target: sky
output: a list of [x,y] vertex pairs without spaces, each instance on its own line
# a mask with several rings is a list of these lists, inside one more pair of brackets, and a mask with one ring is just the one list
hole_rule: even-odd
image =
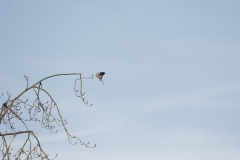
[[[41,128],[40,124],[29,123],[30,128],[35,130],[44,149],[52,158],[58,153],[58,160],[72,159],[101,160],[190,160],[224,160],[228,159],[235,160],[240,160],[240,71],[240,0],[181,0],[120,0],[114,1],[106,0],[98,1],[90,0],[86,1],[78,0],[24,1],[0,0],[0,45],[1,67],[0,92],[5,94],[0,100],[1,104],[5,101],[7,91],[14,97],[24,90],[26,86],[24,75],[28,77],[30,85],[47,76],[62,73],[81,73],[87,77],[101,71],[106,72],[103,79],[104,85],[96,79],[83,81],[83,89],[89,102],[94,104],[90,107],[84,106],[81,100],[74,95],[73,88],[74,82],[77,76],[57,77],[48,80],[43,83],[43,88],[47,89],[56,101],[64,118],[68,120],[67,128],[69,132],[77,136],[85,142],[98,145],[93,149],[86,148],[79,144],[71,145],[68,141],[64,130],[58,125],[58,133],[53,134]],[[21,98],[34,100],[34,91]],[[22,138],[16,140],[15,147],[22,143]]]

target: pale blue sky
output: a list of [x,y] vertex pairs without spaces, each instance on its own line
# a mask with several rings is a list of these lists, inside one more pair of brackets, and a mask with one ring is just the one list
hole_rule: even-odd
[[[0,92],[9,91],[14,96],[25,88],[25,81],[23,76],[27,75],[31,84],[48,75],[60,73],[81,72],[87,77],[100,71],[105,71],[104,86],[96,79],[84,83],[88,101],[95,103],[91,108],[85,107],[79,99],[73,94],[73,83],[76,77],[60,77],[44,82],[42,86],[50,91],[57,102],[64,116],[69,122],[67,126],[69,131],[77,135],[86,142],[90,141],[97,144],[96,149],[88,149],[78,145],[73,146],[69,144],[63,130],[59,127],[59,134],[51,134],[41,130],[40,125],[30,126],[37,130],[43,147],[53,156],[58,153],[58,160],[72,159],[101,160],[194,160],[228,160],[240,160],[240,76],[239,72],[240,64],[240,1],[236,0],[154,0],[132,0],[112,1],[108,0],[96,1],[91,0],[85,1],[78,0],[24,1],[0,0],[0,41],[1,69]],[[1,103],[6,99],[1,98]]]

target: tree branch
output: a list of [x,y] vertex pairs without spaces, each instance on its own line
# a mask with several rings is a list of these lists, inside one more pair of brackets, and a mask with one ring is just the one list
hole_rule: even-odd
[[20,97],[26,92],[32,88],[39,83],[40,83],[45,80],[53,77],[60,76],[76,75],[81,75],[81,73],[70,73],[66,74],[57,74],[46,77],[40,80],[31,86],[27,88],[23,91],[17,96],[13,99],[12,99],[10,103],[6,109],[5,108],[3,113],[1,113],[0,118],[0,125],[3,118],[9,109],[11,109],[15,100],[16,100]]
[[15,135],[20,134],[34,132],[32,131],[22,131],[18,132],[8,133],[2,134],[0,131],[0,136],[4,136]]

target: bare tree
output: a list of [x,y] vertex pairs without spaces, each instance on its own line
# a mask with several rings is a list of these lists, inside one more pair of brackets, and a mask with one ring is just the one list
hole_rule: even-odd
[[[78,142],[86,147],[93,148],[97,145],[91,145],[90,142],[86,143],[79,138],[69,133],[66,127],[67,122],[61,115],[60,109],[54,99],[48,91],[42,87],[42,83],[46,80],[54,77],[61,76],[70,76],[77,75],[78,77],[74,83],[74,92],[77,97],[81,99],[86,106],[91,106],[85,98],[85,94],[82,90],[83,79],[94,79],[94,74],[90,77],[83,77],[81,73],[69,73],[67,74],[57,74],[46,77],[40,80],[31,86],[28,86],[28,77],[24,76],[27,84],[26,88],[18,95],[14,98],[11,99],[11,94],[7,93],[7,100],[2,105],[0,109],[0,136],[2,140],[0,146],[0,158],[2,155],[2,160],[9,160],[13,159],[17,160],[24,159],[30,160],[35,159],[44,159],[48,160],[53,159],[57,157],[57,155],[51,158],[49,156],[43,149],[38,138],[33,130],[29,130],[27,122],[31,121],[36,122],[40,122],[42,127],[48,130],[52,133],[57,133],[56,125],[62,126],[71,144],[75,144]],[[26,138],[19,148],[15,149],[11,145],[16,138],[23,135],[25,135]],[[31,89],[35,95],[35,100],[31,103],[29,103],[28,99],[24,100],[21,100],[21,97]],[[48,97],[49,101],[43,102],[40,96],[40,93]],[[100,72],[95,75],[102,82],[102,76],[106,73]],[[19,130],[20,125],[24,126],[24,130]],[[2,131],[4,127],[7,131]],[[3,93],[2,95],[0,97],[3,97]]]

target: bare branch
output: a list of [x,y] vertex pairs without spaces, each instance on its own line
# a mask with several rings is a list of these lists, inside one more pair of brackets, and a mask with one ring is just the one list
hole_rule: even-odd
[[2,116],[3,118],[7,112],[11,107],[12,109],[12,106],[15,100],[17,100],[19,98],[25,93],[36,85],[47,79],[58,76],[62,76],[77,75],[81,75],[81,73],[70,73],[68,74],[57,74],[50,76],[44,78],[37,82],[33,85],[28,88],[25,88],[27,89],[23,91],[17,96],[12,100],[11,101],[7,108],[7,110],[6,108],[2,114],[1,112],[0,119],[0,124],[2,120]]
[[21,132],[8,133],[2,134],[0,131],[0,136],[4,136],[15,135],[25,133],[34,132],[32,131],[19,131]]
[[[60,76],[79,75],[79,78],[76,79],[74,83],[74,91],[75,95],[81,99],[86,106],[92,106],[92,104],[88,104],[88,102],[82,89],[83,83],[83,79],[92,79],[94,78],[93,74],[91,77],[83,77],[81,73],[71,73],[67,74],[57,74],[43,78],[28,88],[28,77],[24,76],[24,77],[27,82],[27,86],[25,90],[11,100],[11,94],[7,93],[7,99],[0,109],[0,125],[4,125],[7,129],[5,133],[0,133],[1,138],[2,136],[2,141],[0,144],[0,154],[3,158],[3,160],[8,159],[14,158],[16,160],[24,159],[31,160],[37,158],[50,160],[49,155],[47,155],[40,145],[40,142],[34,132],[28,129],[27,124],[28,121],[41,122],[41,126],[46,129],[47,129],[52,133],[57,133],[56,125],[62,126],[67,136],[70,143],[74,145],[78,142],[88,148],[92,148],[96,147],[96,143],[94,146],[90,146],[90,142],[85,143],[79,138],[75,136],[70,134],[66,127],[67,121],[62,116],[59,108],[57,104],[54,99],[48,91],[41,86],[43,81],[53,77]],[[12,143],[20,134],[27,135],[26,139],[23,144],[19,149],[15,151],[11,146]],[[33,90],[37,98],[32,102],[34,103],[29,103],[28,100],[21,100],[20,97],[24,94],[30,90]],[[46,94],[49,100],[49,101],[43,103],[40,97],[40,93],[42,94]],[[95,76],[102,82],[102,76],[106,73],[100,72]],[[16,128],[20,128],[23,127],[26,129],[24,131],[20,131]],[[79,86],[76,84],[79,80]],[[71,141],[75,139],[75,142]],[[0,97],[4,96],[2,94]],[[56,155],[54,158],[58,157]],[[15,152],[15,154],[11,153]]]
[[25,76],[24,77],[27,82],[27,84],[26,91],[28,87],[28,78],[29,77]]

